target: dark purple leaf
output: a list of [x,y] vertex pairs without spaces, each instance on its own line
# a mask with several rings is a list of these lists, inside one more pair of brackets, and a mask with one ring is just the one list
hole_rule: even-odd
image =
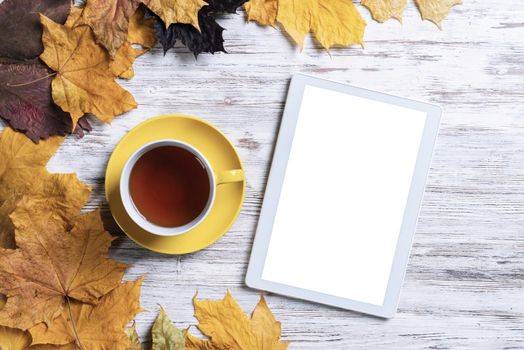
[[10,58],[20,60],[32,59],[38,57],[43,50],[41,39],[42,33],[42,28],[39,17],[40,12],[56,22],[63,24],[69,15],[71,3],[70,0],[6,0],[0,3],[0,57]]
[[178,39],[197,57],[199,53],[206,52],[213,53],[221,51],[226,52],[223,45],[224,41],[222,34],[224,28],[219,25],[209,12],[208,6],[204,6],[198,13],[199,25],[201,30],[200,32],[190,24],[172,24],[166,29],[162,20],[151,11],[148,12],[148,16],[155,19],[155,32],[164,50],[164,54],[171,48],[173,48]]
[[88,114],[83,115],[78,121],[73,133],[77,135],[81,138],[84,136],[85,132],[89,132],[92,131],[92,127],[89,122],[88,119]]
[[22,63],[0,64],[0,116],[15,129],[24,133],[32,140],[37,143],[40,139],[45,139],[53,135],[64,135],[71,132],[72,122],[70,115],[62,110],[53,103],[51,93],[51,82],[53,77],[48,75],[52,72],[38,59],[30,63]]

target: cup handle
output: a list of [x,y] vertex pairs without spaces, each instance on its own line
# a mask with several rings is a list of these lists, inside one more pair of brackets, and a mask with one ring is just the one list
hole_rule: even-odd
[[244,181],[245,179],[245,174],[243,170],[241,169],[237,169],[233,170],[228,170],[217,173],[216,178],[217,185],[225,184],[228,183]]

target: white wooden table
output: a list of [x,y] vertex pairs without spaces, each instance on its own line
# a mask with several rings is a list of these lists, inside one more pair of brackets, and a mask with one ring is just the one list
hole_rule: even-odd
[[[269,305],[283,325],[283,338],[293,340],[292,349],[523,349],[524,343],[524,2],[520,0],[491,1],[465,0],[465,5],[454,8],[440,32],[432,23],[421,21],[413,4],[408,5],[403,26],[394,20],[381,25],[369,20],[366,35],[366,48],[332,50],[330,56],[308,40],[302,54],[277,30],[244,23],[243,14],[226,16],[221,22],[227,29],[224,34],[230,54],[202,55],[197,60],[182,47],[163,56],[159,47],[139,59],[135,66],[136,78],[122,85],[133,93],[139,104],[138,109],[116,119],[111,126],[94,122],[94,131],[80,140],[70,137],[51,161],[50,170],[60,172],[77,172],[82,180],[94,187],[89,209],[101,206],[108,230],[116,234],[122,234],[112,220],[105,201],[103,187],[105,166],[113,148],[125,133],[140,122],[156,115],[182,113],[198,116],[219,126],[237,146],[247,171],[247,194],[241,214],[232,229],[217,243],[197,253],[184,256],[170,256],[155,254],[139,247],[124,236],[114,243],[113,256],[133,265],[126,277],[130,279],[146,273],[141,302],[150,312],[139,315],[137,322],[140,333],[145,339],[160,302],[180,327],[195,323],[191,299],[198,289],[200,297],[219,299],[228,287],[246,312],[251,312],[260,294],[245,287],[243,282],[289,80],[292,73],[300,71],[398,95],[438,103],[444,110],[442,125],[397,316],[389,321],[273,295],[268,296]],[[367,19],[367,10],[360,8]]]

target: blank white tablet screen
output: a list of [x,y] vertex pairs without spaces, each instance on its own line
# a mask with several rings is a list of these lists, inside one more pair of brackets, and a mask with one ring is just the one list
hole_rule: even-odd
[[376,305],[383,305],[391,268],[427,114],[420,111],[306,85],[294,136],[262,276],[265,280],[345,298]]

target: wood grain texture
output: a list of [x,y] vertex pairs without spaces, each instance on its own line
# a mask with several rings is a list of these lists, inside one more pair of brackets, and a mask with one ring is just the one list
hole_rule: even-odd
[[50,171],[77,172],[82,180],[94,187],[88,209],[102,206],[108,230],[116,234],[122,234],[110,218],[103,190],[105,165],[113,148],[125,133],[140,122],[156,115],[182,113],[198,116],[219,126],[237,146],[246,168],[248,183],[246,200],[239,218],[231,230],[218,242],[205,250],[186,256],[159,255],[142,249],[125,237],[116,241],[112,253],[117,258],[133,265],[126,277],[131,279],[146,273],[141,302],[150,312],[139,315],[136,323],[144,340],[161,303],[180,327],[195,324],[191,299],[197,289],[200,297],[221,298],[228,287],[245,310],[250,312],[257,302],[258,293],[245,287],[243,281],[291,73],[302,72],[441,105],[444,111],[442,124],[397,315],[388,321],[274,295],[267,299],[277,318],[282,321],[284,339],[293,340],[292,349],[524,349],[524,21],[524,1],[518,0],[497,1],[467,0],[464,5],[454,8],[440,31],[431,23],[422,21],[413,4],[409,4],[402,25],[393,20],[381,25],[372,21],[364,7],[358,6],[368,21],[365,48],[339,49],[327,53],[308,40],[301,54],[279,30],[245,23],[244,14],[226,16],[219,21],[228,29],[224,33],[228,54],[202,55],[196,60],[185,48],[179,47],[164,57],[159,46],[136,61],[134,79],[121,84],[132,92],[139,104],[138,109],[115,119],[110,126],[93,121],[95,130],[80,140],[70,137],[49,164]]

